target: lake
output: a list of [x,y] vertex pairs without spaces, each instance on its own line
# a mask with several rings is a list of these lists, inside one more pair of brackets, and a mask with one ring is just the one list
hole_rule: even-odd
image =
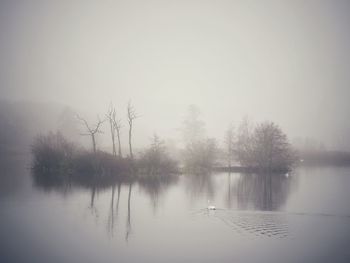
[[[1,162],[0,225],[0,240],[1,262],[186,262],[350,262],[350,171],[348,167],[300,167],[288,174],[270,175],[216,173],[211,175],[184,175],[151,180],[146,179],[131,183],[122,182],[98,187],[71,185],[57,186],[35,181],[31,175],[30,162],[24,155]],[[208,205],[216,205],[216,210],[207,210]]]

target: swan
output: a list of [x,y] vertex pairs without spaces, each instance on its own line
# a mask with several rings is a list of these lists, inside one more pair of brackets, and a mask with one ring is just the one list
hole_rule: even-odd
[[211,202],[208,200],[208,206],[207,209],[210,210],[216,210],[216,207],[214,205],[210,205],[209,203]]

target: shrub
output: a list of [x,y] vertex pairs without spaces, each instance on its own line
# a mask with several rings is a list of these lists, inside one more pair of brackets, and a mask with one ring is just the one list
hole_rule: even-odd
[[82,177],[109,177],[119,175],[128,172],[130,167],[130,160],[126,159],[118,158],[111,154],[99,151],[95,153],[87,152],[83,152],[76,156],[74,160],[74,164],[73,168],[76,175]]
[[291,169],[296,160],[296,156],[295,152],[288,141],[287,137],[279,127],[272,122],[265,122],[257,125],[253,130],[248,126],[247,122],[243,121],[240,128],[240,133],[238,136],[237,144],[236,148],[238,159],[242,165],[266,171],[282,171]]
[[41,170],[42,172],[49,171],[62,171],[67,172],[71,169],[73,157],[76,151],[74,145],[66,140],[59,132],[54,133],[50,132],[47,136],[41,135],[35,138],[34,144],[32,146],[32,150],[34,157],[34,169]]
[[157,135],[154,135],[153,141],[149,149],[146,150],[142,155],[137,165],[140,173],[151,175],[149,174],[156,175],[162,174],[177,173],[177,162],[170,157],[166,151],[163,141],[161,141]]
[[185,161],[185,167],[186,171],[193,173],[197,173],[208,172],[211,170],[215,163],[217,156],[217,147],[215,139],[206,139],[208,140],[199,141],[188,144],[185,150],[185,155],[184,153]]

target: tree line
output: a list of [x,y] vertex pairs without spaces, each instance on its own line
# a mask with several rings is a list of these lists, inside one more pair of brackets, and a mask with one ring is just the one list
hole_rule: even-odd
[[[217,145],[217,141],[213,138],[206,137],[204,123],[200,118],[200,114],[198,108],[193,105],[189,107],[188,114],[184,121],[185,161],[185,165],[189,170],[202,172],[207,171],[216,166],[225,165],[228,171],[237,166],[245,168],[251,171],[289,171],[298,160],[297,154],[289,142],[287,136],[278,125],[270,121],[255,124],[247,118],[243,118],[236,128],[231,122],[224,135],[224,146],[221,150]],[[224,165],[216,162],[220,157],[226,161]]]
[[[154,135],[149,147],[135,157],[133,150],[133,136],[135,120],[139,117],[130,101],[126,108],[126,115],[128,131],[128,155],[124,156],[122,151],[121,138],[122,121],[118,118],[116,109],[111,103],[103,119],[98,117],[94,123],[90,123],[84,118],[77,114],[76,117],[85,129],[81,135],[91,137],[91,151],[82,150],[58,133],[38,136],[33,144],[34,162],[34,167],[41,171],[45,171],[65,169],[72,173],[85,174],[95,174],[111,176],[116,173],[157,175],[182,172],[191,173],[207,173],[218,167],[223,165],[229,170],[235,167],[240,166],[252,171],[289,171],[297,161],[297,156],[290,144],[286,135],[279,126],[272,122],[267,121],[262,123],[254,124],[245,117],[236,129],[231,123],[224,135],[224,147],[219,149],[216,139],[205,136],[205,124],[200,118],[200,113],[197,107],[191,105],[184,120],[182,130],[184,147],[179,150],[181,158],[175,158],[170,155],[164,142],[158,135]],[[104,152],[99,150],[95,139],[102,131],[102,126],[106,121],[108,124],[111,141],[111,153]],[[225,164],[221,163],[225,158]]]

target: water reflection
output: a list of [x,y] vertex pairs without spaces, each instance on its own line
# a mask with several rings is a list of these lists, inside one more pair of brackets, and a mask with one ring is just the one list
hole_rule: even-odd
[[[99,192],[103,192],[105,195],[109,190],[110,193],[106,224],[107,231],[112,238],[116,231],[121,195],[121,193],[123,186],[127,189],[127,195],[126,204],[127,212],[125,216],[125,233],[124,238],[127,243],[132,233],[132,201],[134,186],[137,185],[141,191],[147,195],[151,201],[154,213],[156,212],[159,205],[159,201],[163,199],[163,196],[167,191],[170,186],[178,182],[178,175],[159,175],[143,176],[127,175],[111,177],[101,177],[100,175],[90,176],[86,177],[86,180],[69,177],[69,175],[65,176],[58,176],[55,174],[39,173],[32,169],[33,184],[36,188],[45,192],[50,192],[54,191],[57,193],[66,195],[73,194],[75,189],[86,189],[89,193],[89,203],[88,207],[92,215],[97,219],[99,216],[99,209],[97,206],[96,201]],[[102,206],[100,210],[104,210]]]
[[281,210],[286,203],[291,192],[296,185],[296,177],[289,174],[249,174],[227,173],[229,174],[213,175],[209,178],[205,177],[201,178],[195,177],[188,178],[187,185],[192,192],[193,196],[200,197],[219,195],[219,190],[223,190],[223,199],[224,207],[211,212],[206,209],[202,209],[197,215],[202,215],[206,214],[219,220],[232,229],[237,234],[243,237],[282,238],[290,236],[289,224],[285,213],[277,213],[273,211]]
[[89,207],[93,214],[94,210],[96,215],[97,211],[97,210],[94,205],[95,200],[96,188],[94,185],[91,189],[91,198],[90,205]]
[[265,213],[243,212],[236,213],[238,212],[224,210],[220,210],[215,213],[215,217],[219,219],[233,230],[238,234],[244,236],[250,236],[274,238],[284,238],[288,237],[289,233],[289,229],[287,220],[285,215],[273,213]]
[[199,200],[214,200],[218,203],[217,196],[223,195],[224,205],[222,208],[238,210],[253,210],[270,211],[279,210],[286,202],[295,184],[296,176],[281,174],[249,174],[229,173],[227,174],[222,174],[188,175],[184,176],[184,180],[185,188],[191,202]]
[[231,173],[229,172],[227,176],[227,194],[225,196],[225,201],[226,207],[230,209],[231,207],[232,209],[233,204],[233,200],[231,190]]
[[[255,210],[268,211],[278,210],[286,203],[294,181],[294,176],[286,176],[282,174],[220,174],[188,175],[128,176],[108,178],[94,177],[88,177],[88,180],[70,180],[69,176],[57,180],[55,176],[45,176],[33,173],[34,185],[45,192],[55,191],[61,194],[68,195],[74,192],[74,189],[81,189],[89,191],[89,208],[92,214],[97,220],[99,213],[106,218],[105,225],[109,236],[113,237],[118,229],[123,232],[122,237],[127,243],[133,233],[133,206],[140,204],[133,204],[134,191],[136,187],[149,198],[154,215],[157,211],[160,203],[172,185],[178,185],[186,191],[189,203],[199,200],[205,200],[205,206],[207,198],[216,202],[222,198],[224,206],[216,215],[224,223],[246,231],[258,234],[285,235],[285,228],[278,226],[282,225],[276,222],[282,220],[267,216],[259,217],[258,216],[229,214],[233,211]],[[119,209],[121,202],[122,189],[125,189],[126,198],[124,204],[125,209],[124,220],[119,221]],[[102,195],[105,202],[96,202],[99,191]],[[273,230],[265,227],[271,223]],[[117,225],[125,221],[125,225]]]
[[228,175],[228,188],[226,198],[226,203],[229,209],[231,208],[234,201],[236,201],[238,210],[254,210],[271,211],[278,210],[286,203],[292,188],[293,182],[295,177],[282,174],[241,174],[232,185],[231,180],[231,175]]
[[[327,240],[327,246],[332,248],[331,243],[348,245],[349,218],[337,218],[333,216],[341,213],[349,214],[349,192],[346,187],[349,183],[349,169],[321,169],[314,170],[301,170],[297,175],[268,175],[225,173],[202,176],[183,175],[172,178],[162,177],[129,179],[125,178],[109,179],[104,183],[92,181],[84,182],[72,181],[67,178],[60,181],[42,179],[33,175],[33,184],[39,191],[30,190],[14,202],[2,202],[2,211],[6,211],[2,219],[4,241],[8,241],[11,236],[13,241],[8,247],[17,248],[18,254],[26,254],[22,251],[34,251],[33,254],[42,255],[38,248],[56,250],[61,254],[75,253],[79,259],[68,257],[60,261],[86,262],[91,255],[99,259],[94,261],[114,262],[115,260],[125,262],[136,262],[140,261],[165,262],[169,255],[174,255],[174,262],[201,261],[214,261],[219,258],[226,262],[259,261],[250,259],[251,252],[270,246],[269,255],[279,251],[275,244],[286,244],[292,241],[305,247],[304,253],[308,252],[310,245]],[[208,198],[218,209],[209,215],[206,207]],[[149,251],[159,251],[151,258],[147,257]],[[186,250],[188,258],[176,257]],[[238,251],[242,251],[242,256],[231,256]],[[36,260],[36,262],[47,262],[51,260]],[[283,262],[283,260],[267,261],[265,262]],[[103,260],[105,254],[111,260]],[[23,247],[17,246],[20,239]],[[58,239],[62,247],[56,246]],[[202,257],[200,253],[210,251]],[[288,247],[293,254],[299,254]],[[46,242],[52,238],[56,242]],[[212,258],[212,248],[216,249]]]
[[115,218],[114,205],[114,198],[116,185],[114,185],[110,188],[112,188],[111,197],[110,207],[109,214],[107,222],[107,229],[108,233],[110,233],[113,237],[114,229]]
[[154,176],[142,177],[138,180],[138,184],[139,184],[143,192],[145,192],[149,197],[150,198],[154,213],[155,211],[156,213],[160,201],[163,200],[164,195],[171,185],[178,183],[178,181],[179,177],[175,175],[163,175],[161,176]]
[[131,225],[131,210],[130,205],[131,199],[132,187],[132,183],[129,183],[128,200],[128,208],[126,224],[126,229],[125,240],[128,241],[129,237],[129,236],[131,233],[132,228]]
[[117,222],[118,218],[118,213],[120,197],[121,187],[121,182],[118,182],[117,185],[118,185],[117,192],[117,198],[115,206],[114,205],[115,195],[116,185],[113,185],[111,188],[111,198],[109,212],[107,223],[107,230],[110,235],[110,236],[114,236],[115,228],[114,228]]
[[216,188],[213,176],[215,176],[216,175],[206,174],[189,174],[184,176],[185,185],[187,192],[191,199],[193,201],[200,198],[204,197],[208,199],[214,199],[214,198],[216,194]]

